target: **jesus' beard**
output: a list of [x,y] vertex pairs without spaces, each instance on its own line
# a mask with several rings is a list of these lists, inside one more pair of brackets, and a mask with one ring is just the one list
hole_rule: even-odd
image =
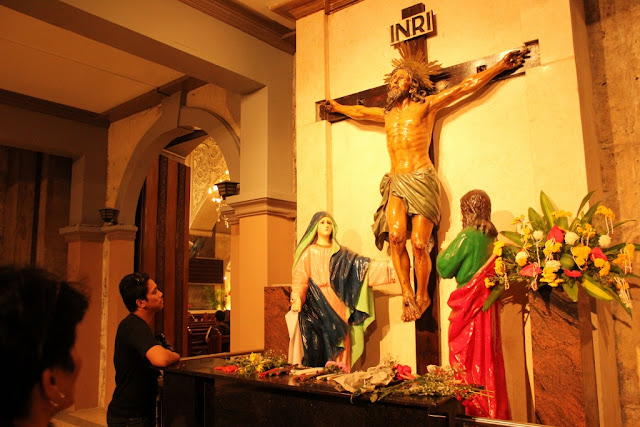
[[398,87],[393,87],[388,90],[386,105],[387,111],[391,109],[396,103],[403,100],[408,97],[410,93],[409,89],[403,90]]

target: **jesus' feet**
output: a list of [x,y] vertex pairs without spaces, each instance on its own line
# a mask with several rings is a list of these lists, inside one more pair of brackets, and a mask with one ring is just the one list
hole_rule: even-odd
[[423,296],[419,294],[416,298],[416,303],[418,307],[419,313],[418,318],[420,318],[426,310],[431,304],[431,300],[428,295]]
[[401,318],[402,321],[407,322],[411,322],[416,320],[421,316],[420,310],[413,295],[407,293],[403,293],[403,307],[402,305],[403,312]]

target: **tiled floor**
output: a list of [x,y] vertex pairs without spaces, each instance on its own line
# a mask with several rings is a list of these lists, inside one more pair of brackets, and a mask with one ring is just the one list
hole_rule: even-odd
[[88,409],[76,411],[72,411],[66,410],[59,413],[52,419],[52,422],[55,427],[71,427],[75,426],[80,427],[102,427],[106,426],[106,412],[105,408],[95,408],[91,409]]

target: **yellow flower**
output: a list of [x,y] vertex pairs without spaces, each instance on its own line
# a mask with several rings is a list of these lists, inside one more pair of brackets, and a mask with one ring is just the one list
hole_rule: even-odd
[[503,247],[505,243],[502,241],[497,241],[494,243],[493,254],[497,256],[501,256],[502,254],[502,247]]
[[525,215],[524,214],[517,217],[515,217],[512,222],[511,224],[513,225],[514,224],[522,223],[524,220]]
[[254,362],[256,358],[259,355],[255,353],[251,353],[249,357],[249,360],[252,362]]
[[584,266],[589,255],[591,251],[590,247],[582,245],[583,246],[579,246],[573,247],[571,249],[572,254],[577,265],[580,267]]
[[486,287],[486,288],[490,288],[494,286],[496,284],[489,279],[490,278],[486,278],[484,279],[484,283]]
[[635,251],[635,245],[631,243],[627,243],[625,246],[625,251],[629,256],[630,260],[632,258]]
[[595,268],[596,267],[600,268],[602,267],[606,264],[604,263],[608,263],[607,261],[601,258],[596,258],[594,261]]
[[604,206],[600,205],[596,210],[596,214],[600,214],[604,216],[608,219],[612,221],[616,220],[615,219],[615,215],[614,212],[610,209]]
[[607,261],[605,261],[603,266],[600,270],[599,272],[600,276],[606,276],[609,274],[610,270],[610,263]]
[[564,280],[558,278],[552,282],[549,283],[549,286],[553,287],[557,287],[560,283],[564,282]]
[[561,210],[556,211],[552,212],[552,216],[555,218],[566,217],[571,217],[572,215],[572,213],[567,211]]
[[635,245],[630,243],[625,245],[625,248],[621,250],[617,257],[613,262],[615,264],[622,268],[625,274],[631,271],[631,266],[633,257],[635,250]]
[[504,263],[502,257],[497,257],[495,260],[495,270],[496,274],[500,275],[504,275],[505,273],[505,268]]
[[547,258],[548,257],[553,253],[556,253],[560,251],[562,247],[562,242],[555,242],[552,240],[547,240],[545,243],[545,249],[543,249],[543,252]]

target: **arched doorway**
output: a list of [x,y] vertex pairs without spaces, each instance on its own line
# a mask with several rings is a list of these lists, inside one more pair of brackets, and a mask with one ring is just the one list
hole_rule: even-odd
[[[139,230],[135,246],[135,270],[144,271],[150,274],[165,294],[165,308],[156,318],[156,333],[162,332],[183,355],[187,355],[187,332],[189,293],[189,253],[190,243],[195,244],[197,236],[215,237],[213,229],[218,219],[218,210],[206,191],[218,181],[238,174],[239,156],[239,138],[231,125],[219,115],[201,108],[180,107],[169,99],[167,103],[162,105],[162,114],[140,139],[126,168],[123,183],[127,182],[118,194],[116,204],[124,218],[131,216],[132,207],[131,202],[135,188],[131,183],[141,182],[134,212],[135,223]],[[224,260],[221,258],[219,271],[222,278],[224,270]],[[179,108],[179,114],[172,114],[172,108]],[[194,233],[190,232],[194,226],[198,230]]]

